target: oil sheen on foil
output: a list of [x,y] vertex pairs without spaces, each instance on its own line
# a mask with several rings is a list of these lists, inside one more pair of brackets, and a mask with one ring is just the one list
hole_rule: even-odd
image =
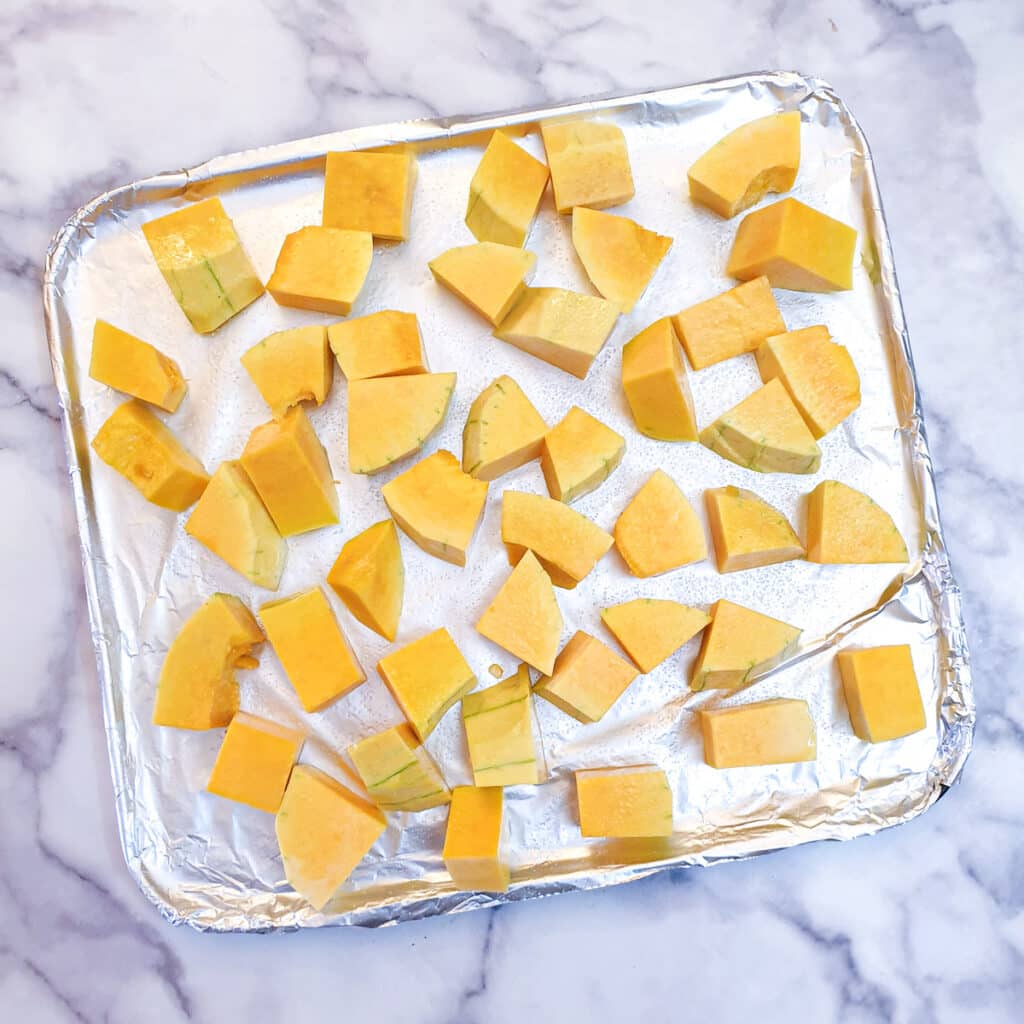
[[[161,175],[101,196],[78,213],[55,238],[46,270],[45,301],[52,360],[60,394],[123,847],[129,869],[166,918],[202,929],[249,930],[348,924],[375,926],[563,891],[618,884],[669,867],[705,865],[815,840],[852,838],[909,819],[926,809],[955,780],[970,750],[974,709],[958,592],[947,559],[889,243],[867,143],[849,112],[827,84],[792,73],[761,73],[670,90],[481,118],[413,122],[353,130],[216,159],[192,171]],[[461,451],[461,433],[472,398],[499,373],[513,376],[551,425],[576,403],[627,437],[624,462],[602,486],[574,506],[607,530],[653,468],[667,470],[702,515],[704,488],[732,484],[752,488],[803,528],[801,499],[820,479],[835,478],[876,497],[893,515],[912,553],[905,576],[888,566],[818,566],[802,561],[720,576],[710,560],[651,580],[632,578],[613,549],[575,591],[558,591],[567,636],[581,628],[614,645],[598,619],[603,607],[640,596],[666,597],[701,606],[724,597],[803,627],[801,648],[789,662],[743,691],[690,694],[686,680],[697,639],[632,686],[600,723],[584,727],[541,699],[535,702],[550,777],[543,785],[506,790],[507,845],[514,883],[507,895],[456,892],[440,860],[447,809],[391,816],[385,833],[324,913],[314,911],[285,884],[271,816],[203,792],[224,732],[187,732],[150,725],[155,688],[164,655],[184,620],[214,591],[238,594],[253,610],[273,595],[248,583],[183,533],[184,518],[149,505],[128,483],[92,456],[87,444],[121,397],[87,377],[93,322],[101,317],[152,342],[179,362],[189,382],[188,398],[168,422],[209,469],[239,453],[251,429],[270,417],[238,356],[271,331],[331,319],[259,300],[209,337],[193,333],[151,259],[139,225],[192,200],[219,193],[263,281],[268,278],[285,234],[319,220],[324,152],[400,142],[417,147],[419,168],[409,241],[376,245],[372,269],[353,315],[391,308],[417,312],[431,369],[459,374],[446,424],[423,450]],[[822,441],[822,470],[814,477],[752,474],[696,444],[656,443],[635,431],[620,386],[621,347],[644,326],[731,286],[723,271],[736,226],[689,202],[684,183],[687,166],[726,131],[748,119],[791,108],[803,114],[803,159],[793,195],[859,230],[853,291],[833,294],[775,293],[789,330],[824,322],[857,362],[863,393],[861,409]],[[491,128],[524,129],[523,146],[543,159],[536,123],[543,118],[593,114],[612,119],[625,130],[636,186],[636,198],[616,210],[675,240],[642,301],[622,318],[584,382],[492,338],[485,323],[432,281],[427,260],[452,246],[474,241],[463,222],[469,183]],[[485,687],[493,663],[512,673],[517,662],[477,634],[473,625],[509,570],[500,535],[500,493],[506,487],[547,493],[536,461],[492,483],[485,515],[464,569],[433,559],[402,537],[407,589],[398,644],[446,625]],[[356,739],[401,720],[374,667],[388,646],[330,597],[369,677],[365,684],[321,713],[304,714],[269,645],[260,648],[260,668],[240,673],[242,709],[305,728],[310,736],[302,758],[344,778],[343,750]],[[694,709],[781,696],[807,699],[818,727],[818,759],[812,763],[719,771],[704,765]],[[833,657],[840,646],[910,643],[927,711],[928,729],[899,741],[869,746],[852,735]],[[574,769],[652,761],[666,770],[675,794],[675,835],[660,844],[582,840],[575,822]],[[346,539],[387,515],[379,488],[414,460],[369,478],[347,473],[344,381],[338,372],[330,400],[310,414],[339,479],[342,525],[292,539],[279,596],[321,583]],[[572,250],[569,219],[556,215],[548,195],[527,244],[539,256],[533,283],[593,292]],[[702,426],[760,384],[753,358],[742,357],[690,374]],[[452,785],[472,782],[458,709],[451,711],[425,744]]]

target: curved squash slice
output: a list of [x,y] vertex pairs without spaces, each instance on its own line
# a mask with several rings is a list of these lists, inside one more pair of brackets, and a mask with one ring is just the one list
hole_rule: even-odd
[[547,426],[539,413],[516,382],[508,376],[501,376],[484,389],[471,405],[463,433],[463,470],[476,478],[490,481],[539,457]]
[[651,671],[707,626],[711,619],[704,611],[664,599],[640,598],[604,609],[601,613],[602,621],[639,669],[645,673]]
[[908,559],[907,546],[890,515],[866,495],[838,481],[829,480],[821,482],[808,497],[807,525],[807,560],[818,563],[906,563]]
[[718,571],[723,574],[803,558],[804,549],[787,519],[777,510],[751,491],[731,486],[704,491],[709,523],[715,548]]

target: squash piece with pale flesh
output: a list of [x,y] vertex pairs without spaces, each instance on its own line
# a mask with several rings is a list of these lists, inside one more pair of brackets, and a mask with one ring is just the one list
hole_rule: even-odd
[[457,888],[469,891],[504,892],[510,884],[510,872],[502,853],[503,817],[503,790],[499,787],[457,786],[453,791],[443,851],[443,861]]
[[378,671],[420,741],[425,741],[446,712],[476,685],[476,677],[446,628],[440,628],[388,654],[378,662]]
[[601,295],[619,307],[624,314],[630,312],[647,287],[672,244],[673,239],[642,227],[631,219],[578,205],[572,212],[572,242],[590,280]]
[[793,187],[799,167],[801,154],[800,133],[800,113],[796,110],[760,118],[742,125],[730,132],[697,159],[688,171],[689,192],[692,198],[727,219],[754,205],[769,192],[784,192]]
[[470,407],[463,433],[463,470],[476,478],[490,481],[540,456],[543,439],[548,426],[520,387],[512,378],[503,375],[495,380],[480,393]]
[[264,289],[219,198],[213,197],[144,223],[142,230],[158,267],[182,310],[196,331],[203,334],[212,332],[263,294]]
[[536,264],[536,254],[520,248],[491,242],[481,242],[447,250],[429,262],[429,267],[436,280],[451,291],[495,326],[499,325],[524,293],[527,281]]
[[411,150],[393,152],[346,151],[328,153],[326,157],[322,219],[323,226],[367,233],[383,239],[403,241],[408,237],[410,216],[417,168],[415,156]]
[[449,452],[440,450],[422,460],[383,486],[381,494],[395,522],[417,545],[429,554],[460,566],[465,566],[467,552],[483,512],[488,486],[487,482],[475,479],[462,471],[456,458]]
[[673,829],[673,796],[665,772],[654,765],[645,764],[617,767],[576,770],[575,777],[580,830],[584,837],[599,838],[649,838],[671,836]]
[[321,910],[352,873],[386,828],[386,819],[380,810],[316,768],[302,763],[294,768],[275,820],[275,829],[287,882],[317,910]]
[[757,364],[763,382],[776,378],[781,380],[815,438],[821,438],[849,416],[861,403],[859,375],[847,349],[831,341],[828,329],[823,326],[814,326],[768,338],[756,351]]
[[344,316],[349,314],[361,291],[371,264],[373,253],[372,235],[366,232],[307,225],[285,238],[267,289],[279,305]]
[[585,578],[613,544],[613,537],[590,520],[561,501],[535,494],[506,490],[502,496],[501,537],[506,546],[511,564],[516,566],[528,549],[533,552],[555,586],[571,590]]
[[210,479],[201,463],[186,450],[169,428],[137,399],[130,399],[119,406],[101,426],[90,444],[96,455],[136,487],[147,500],[161,507],[180,512],[185,511],[199,499],[207,487]]
[[612,330],[619,315],[618,307],[604,299],[558,288],[528,288],[493,333],[498,338],[529,354],[581,379],[585,377]]
[[371,378],[428,373],[416,314],[392,310],[384,310],[371,314],[333,324],[326,330],[330,346],[345,377],[350,381]]
[[703,527],[694,510],[680,489],[668,475],[659,469],[655,471],[633,497],[618,519],[613,530],[616,546],[634,576],[650,577],[703,559],[708,555]]
[[634,196],[634,186],[625,138],[621,128],[610,122],[580,119],[566,122],[541,124],[541,132],[550,171],[556,209],[564,215],[579,206],[606,208],[624,203]]
[[225,461],[217,468],[196,506],[185,523],[185,531],[235,570],[257,585],[272,590],[277,590],[287,553],[286,544],[240,461]]
[[774,472],[800,474],[812,474],[820,467],[821,452],[814,438],[782,383],[777,379],[773,379],[729,410],[702,431],[700,437],[701,443],[722,457],[748,469],[765,473]]
[[869,743],[885,742],[912,734],[925,728],[927,722],[909,644],[860,649],[849,649],[838,652],[837,660],[852,726],[857,737]]
[[359,740],[348,748],[348,753],[372,799],[384,811],[419,811],[449,803],[452,796],[436,764],[423,747],[407,722]]
[[327,576],[328,583],[356,619],[365,626],[390,641],[395,640],[402,608],[404,589],[404,570],[395,521],[388,519],[375,524],[346,542]]
[[647,436],[664,441],[697,441],[698,433],[693,402],[675,331],[669,318],[664,317],[640,332],[622,348],[622,378],[623,388],[637,429]]
[[640,598],[604,609],[601,613],[602,621],[641,672],[649,673],[705,628],[711,621],[710,616],[701,610],[666,599]]
[[155,725],[195,730],[203,730],[226,726],[239,709],[239,695],[234,670],[241,667],[254,667],[258,664],[251,656],[252,647],[264,641],[264,636],[254,617],[237,597],[218,593],[210,597],[185,621],[168,650],[159,676],[153,719]]
[[241,362],[275,417],[280,417],[290,407],[305,401],[313,401],[318,406],[323,404],[330,391],[333,376],[327,340],[327,330],[319,324],[280,331],[268,336],[241,355]]
[[542,448],[541,467],[551,498],[568,503],[593,491],[608,478],[621,461],[625,451],[625,438],[580,408],[573,405],[558,424],[546,434]]
[[494,131],[471,181],[465,223],[478,240],[520,247],[525,243],[548,181],[548,168],[515,143],[501,131]]
[[637,676],[636,668],[594,637],[582,631],[577,631],[559,654],[552,671],[537,682],[534,692],[580,722],[586,724],[597,722],[602,718]]
[[347,419],[349,468],[353,473],[372,474],[419,450],[443,423],[454,391],[456,380],[456,373],[436,373],[353,380],[349,383]]
[[528,551],[514,568],[475,626],[477,631],[496,644],[541,672],[549,675],[553,668],[563,626],[563,621],[551,580],[534,555]]
[[820,483],[808,497],[807,510],[807,559],[812,562],[830,564],[906,563],[909,557],[906,544],[891,516],[867,495],[837,481],[827,480]]
[[145,341],[102,320],[95,321],[89,370],[89,376],[100,383],[173,413],[179,406],[187,390],[187,385],[176,362]]
[[720,573],[739,571],[804,558],[804,549],[788,520],[779,511],[752,492],[732,486],[705,490],[704,494],[709,523],[715,548],[717,568]]
[[703,737],[705,762],[711,767],[720,769],[771,765],[816,760],[816,731],[807,701],[792,699],[778,698],[729,708],[702,709],[699,714]]
[[798,628],[722,598],[711,609],[712,622],[704,634],[700,653],[691,671],[690,686],[692,690],[715,689],[738,689],[778,665],[795,650],[801,632]]

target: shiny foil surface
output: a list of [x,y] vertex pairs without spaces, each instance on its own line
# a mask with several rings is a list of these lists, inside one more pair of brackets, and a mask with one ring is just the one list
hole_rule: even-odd
[[[50,348],[62,409],[121,836],[127,865],[166,919],[209,930],[257,930],[332,925],[376,926],[564,891],[614,885],[677,866],[702,866],[820,839],[848,839],[908,820],[925,810],[954,782],[971,748],[974,706],[959,595],[943,542],[931,465],[885,221],[867,143],[853,117],[827,84],[795,73],[767,72],[655,92],[493,116],[419,121],[346,131],[223,157],[188,171],[160,175],[97,197],[62,228],[48,254],[44,294]],[[461,456],[461,434],[470,402],[496,375],[512,375],[552,426],[576,403],[627,437],[624,462],[601,487],[573,505],[607,530],[648,475],[662,466],[679,484],[704,520],[702,490],[731,483],[752,489],[804,528],[803,497],[822,479],[838,479],[871,495],[892,514],[912,553],[909,566],[818,566],[803,560],[721,576],[710,560],[650,580],[633,578],[613,548],[575,591],[557,591],[567,639],[580,628],[617,647],[598,617],[603,607],[644,595],[706,606],[722,596],[803,628],[800,648],[790,660],[743,691],[691,694],[686,681],[700,638],[634,683],[599,724],[583,726],[540,698],[534,702],[548,770],[545,784],[506,790],[507,847],[514,883],[506,895],[455,891],[441,860],[447,808],[388,816],[387,830],[328,907],[318,913],[286,885],[270,816],[203,791],[224,731],[190,732],[152,726],[153,697],[164,655],[185,619],[214,591],[238,594],[254,611],[267,600],[322,583],[345,540],[388,515],[379,488],[418,457],[369,478],[347,472],[344,380],[337,370],[331,397],[310,414],[338,478],[342,525],[290,539],[287,567],[276,595],[252,585],[183,533],[184,517],[159,509],[92,454],[88,443],[122,397],[87,376],[93,324],[100,317],[147,340],[180,362],[190,392],[168,424],[209,469],[239,454],[252,428],[270,416],[238,357],[272,330],[336,319],[281,307],[265,296],[208,337],[193,332],[160,275],[139,228],[146,220],[219,193],[260,276],[267,281],[285,234],[320,219],[325,152],[395,143],[414,145],[420,161],[409,242],[380,244],[354,316],[392,307],[417,313],[431,370],[459,373],[450,414],[422,455],[443,447]],[[732,127],[756,117],[793,108],[802,114],[802,164],[792,195],[858,229],[853,291],[831,294],[775,292],[789,330],[823,322],[854,357],[864,394],[860,409],[821,441],[822,467],[816,476],[755,475],[697,445],[656,442],[635,430],[620,385],[621,346],[648,324],[734,285],[723,273],[739,218],[726,222],[687,199],[686,169]],[[451,246],[475,241],[463,222],[470,181],[492,128],[524,132],[520,143],[543,160],[537,122],[570,115],[609,117],[626,132],[637,197],[615,210],[675,240],[643,298],[617,326],[584,382],[493,338],[487,325],[433,280],[426,262]],[[547,493],[536,461],[492,483],[483,520],[464,569],[431,558],[402,535],[407,590],[397,645],[446,625],[485,687],[496,663],[508,677],[518,662],[475,632],[474,624],[510,570],[500,535],[500,493],[508,488]],[[364,685],[320,713],[305,715],[269,644],[257,649],[260,668],[239,674],[242,708],[309,731],[303,759],[358,787],[343,754],[349,744],[402,718],[374,667],[391,645],[356,623],[331,592],[330,599],[369,677]],[[695,709],[778,697],[807,699],[818,729],[816,762],[721,771],[705,766]],[[853,735],[834,658],[842,646],[910,643],[927,713],[928,729],[896,742],[868,745]],[[652,761],[666,770],[674,792],[675,834],[661,842],[583,840],[576,823],[574,769]],[[594,292],[572,250],[569,218],[556,215],[548,192],[527,245],[539,257],[533,283]],[[701,427],[761,384],[752,356],[742,356],[689,375]],[[449,712],[426,744],[451,786],[472,782],[458,708]]]

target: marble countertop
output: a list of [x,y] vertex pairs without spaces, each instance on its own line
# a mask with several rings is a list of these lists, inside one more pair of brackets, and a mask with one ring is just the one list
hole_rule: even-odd
[[[855,0],[844,3],[580,3],[533,0],[439,4],[352,4],[337,0],[261,0],[190,4],[3,0],[0,15],[0,553],[6,584],[0,592],[0,1003],[8,1019],[29,1022],[379,1020],[391,1022],[632,1021],[997,1022],[1019,1020],[1024,990],[1024,686],[1014,658],[1024,626],[1017,567],[1023,560],[1024,467],[1015,443],[1024,432],[1019,306],[1024,280],[1023,92],[1019,87],[1024,18],[1019,0]],[[371,932],[342,930],[271,937],[201,935],[166,925],[134,886],[118,847],[101,712],[56,401],[41,323],[40,278],[48,238],[76,207],[107,187],[221,153],[346,127],[427,115],[479,112],[673,84],[761,68],[794,68],[827,78],[857,114],[873,147],[914,347],[951,553],[965,597],[979,707],[976,747],[962,782],[921,819],[855,843],[816,845],[712,870],[680,871],[617,889],[562,897]]]

